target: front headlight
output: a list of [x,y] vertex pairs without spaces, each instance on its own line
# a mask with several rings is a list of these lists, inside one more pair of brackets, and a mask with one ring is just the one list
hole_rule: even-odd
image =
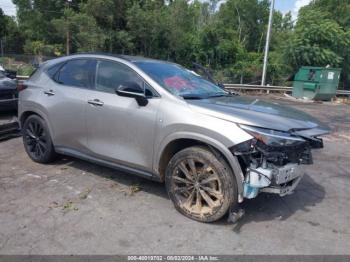
[[262,142],[266,145],[271,146],[281,147],[279,146],[293,146],[301,144],[307,141],[303,139],[303,138],[295,136],[292,135],[286,132],[279,131],[262,128],[244,125],[239,125],[240,127],[251,135],[256,139]]

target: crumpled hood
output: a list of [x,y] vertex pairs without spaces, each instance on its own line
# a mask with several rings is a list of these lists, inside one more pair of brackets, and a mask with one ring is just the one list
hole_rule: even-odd
[[209,115],[240,124],[242,124],[283,131],[313,129],[318,130],[316,134],[323,134],[327,133],[331,130],[315,118],[303,112],[287,106],[276,103],[248,97],[236,96],[229,96],[227,97],[221,97],[199,100],[187,100],[191,107],[193,109],[201,113]]

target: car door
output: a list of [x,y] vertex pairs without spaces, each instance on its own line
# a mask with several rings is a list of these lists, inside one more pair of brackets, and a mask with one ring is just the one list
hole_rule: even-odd
[[94,71],[94,63],[97,61],[90,59],[74,59],[66,62],[55,72],[55,68],[48,70],[48,74],[53,78],[54,82],[45,87],[43,91],[45,97],[48,102],[47,105],[48,118],[52,127],[54,141],[56,148],[62,147],[79,151],[86,151],[87,141],[85,115],[86,111],[87,93],[92,86],[92,82]]
[[[160,101],[160,97],[155,93],[135,71],[128,66],[122,63],[108,60],[99,60],[96,65],[95,84],[94,91],[90,92],[88,96],[89,104],[87,108],[87,115],[88,145],[89,149],[95,156],[134,168],[138,168],[147,171],[152,171],[153,150],[157,113]],[[133,82],[145,88],[149,97],[147,106],[140,106],[134,98],[119,96],[116,93],[116,88],[126,82]]]

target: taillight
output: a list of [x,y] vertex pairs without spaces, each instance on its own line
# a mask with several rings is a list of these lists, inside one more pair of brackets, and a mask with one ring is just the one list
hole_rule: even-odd
[[27,84],[26,86],[23,81],[18,81],[17,84],[17,90],[18,92],[22,91],[27,88]]

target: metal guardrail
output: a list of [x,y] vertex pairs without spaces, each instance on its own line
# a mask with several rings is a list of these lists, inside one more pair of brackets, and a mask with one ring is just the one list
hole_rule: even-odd
[[[235,84],[224,84],[225,88],[229,90],[254,90],[258,91],[262,90],[270,92],[271,91],[277,91],[288,92],[292,91],[293,88],[291,87],[279,86],[267,86],[255,85]],[[339,95],[346,95],[350,96],[350,90],[337,90],[336,94]]]
[[261,90],[272,91],[285,91],[283,92],[291,91],[292,89],[292,87],[279,86],[267,86],[255,85],[237,84],[224,84],[225,88],[231,90],[229,89],[238,90],[257,90],[257,91]]
[[25,80],[29,79],[29,76],[25,76],[17,75],[16,78],[18,80]]
[[346,95],[350,96],[350,90],[337,90],[337,95]]

